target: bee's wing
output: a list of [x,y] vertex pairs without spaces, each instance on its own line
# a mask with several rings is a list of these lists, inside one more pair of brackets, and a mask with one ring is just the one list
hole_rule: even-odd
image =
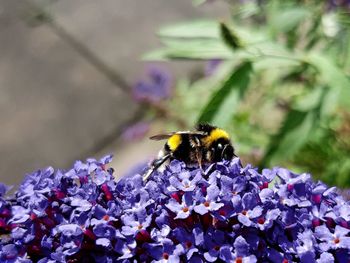
[[164,140],[169,138],[174,134],[156,134],[158,135],[154,135],[148,138],[152,140],[158,140],[156,141],[160,140]]
[[167,139],[176,134],[186,134],[200,136],[205,136],[206,134],[205,132],[197,131],[176,131],[178,132],[173,132],[165,134],[158,134],[150,137],[151,140],[163,140]]

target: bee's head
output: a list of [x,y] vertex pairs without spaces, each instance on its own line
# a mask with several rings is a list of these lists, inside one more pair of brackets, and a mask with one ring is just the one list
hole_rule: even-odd
[[213,153],[212,152],[213,161],[216,162],[223,160],[232,160],[233,157],[236,156],[234,152],[234,149],[230,141],[231,140],[223,139],[223,138],[218,140],[213,143],[211,149]]
[[230,160],[235,156],[234,149],[231,143],[229,135],[227,132],[219,128],[213,126],[207,125],[202,125],[201,129],[207,128],[208,135],[204,139],[203,137],[203,142],[208,151],[207,153],[207,157],[205,157],[209,160],[207,161],[216,162],[220,161],[224,159],[226,160]]
[[223,149],[222,154],[222,159],[228,160],[232,160],[233,157],[236,156],[234,152],[234,149],[232,145],[230,144],[226,144]]

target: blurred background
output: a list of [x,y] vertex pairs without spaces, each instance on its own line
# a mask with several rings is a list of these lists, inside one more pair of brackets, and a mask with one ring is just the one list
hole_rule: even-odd
[[[194,18],[210,17],[215,18],[228,15],[226,4],[217,2],[213,5],[195,8],[189,0],[168,1],[158,0],[104,0],[100,1],[90,0],[73,1],[69,0],[50,1],[20,0],[0,0],[0,166],[0,181],[9,184],[19,183],[25,174],[41,167],[52,166],[58,168],[69,168],[75,160],[101,156],[108,153],[115,153],[115,161],[122,159],[123,171],[132,164],[152,157],[161,147],[147,142],[148,147],[154,147],[148,152],[140,149],[128,151],[121,135],[126,128],[144,116],[144,107],[137,101],[132,98],[132,89],[152,63],[142,61],[141,57],[147,51],[160,45],[155,33],[161,25]],[[174,76],[183,76],[200,66],[195,63],[172,63],[168,66]]]
[[311,172],[315,178],[343,188],[350,186],[350,2],[343,0],[290,0],[286,1],[268,0],[223,1],[187,0],[168,1],[158,0],[103,0],[99,1],[87,0],[26,0],[20,1],[0,0],[0,176],[0,181],[9,184],[18,184],[25,173],[50,165],[59,168],[68,168],[76,159],[97,158],[110,152],[115,156],[113,165],[118,175],[125,174],[136,166],[145,163],[155,156],[164,143],[150,141],[146,138],[152,134],[167,131],[192,129],[196,123],[208,122],[228,130],[232,136],[237,154],[245,161],[261,167],[284,166],[296,172]]

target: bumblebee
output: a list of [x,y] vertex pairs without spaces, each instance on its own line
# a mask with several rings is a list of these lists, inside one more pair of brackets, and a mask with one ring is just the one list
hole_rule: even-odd
[[223,160],[230,160],[234,157],[236,157],[230,138],[227,132],[217,127],[207,124],[199,124],[194,131],[183,131],[173,132],[166,134],[157,134],[149,138],[153,140],[162,140],[167,139],[163,149],[158,153],[158,158],[153,161],[148,169],[143,176],[143,180],[146,181],[151,175],[155,171],[166,161],[176,159],[184,162],[189,165],[198,164],[202,170],[202,164],[217,162]]

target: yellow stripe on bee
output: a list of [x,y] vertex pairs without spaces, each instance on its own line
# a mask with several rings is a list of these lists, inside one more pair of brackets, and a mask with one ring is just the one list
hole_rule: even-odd
[[172,135],[168,140],[167,143],[171,151],[175,151],[181,143],[182,141],[181,135],[175,134],[176,135]]
[[230,140],[229,139],[229,134],[225,131],[221,129],[217,128],[213,130],[212,130],[208,136],[204,138],[204,143],[207,147],[208,146],[213,142],[217,140],[222,138]]

